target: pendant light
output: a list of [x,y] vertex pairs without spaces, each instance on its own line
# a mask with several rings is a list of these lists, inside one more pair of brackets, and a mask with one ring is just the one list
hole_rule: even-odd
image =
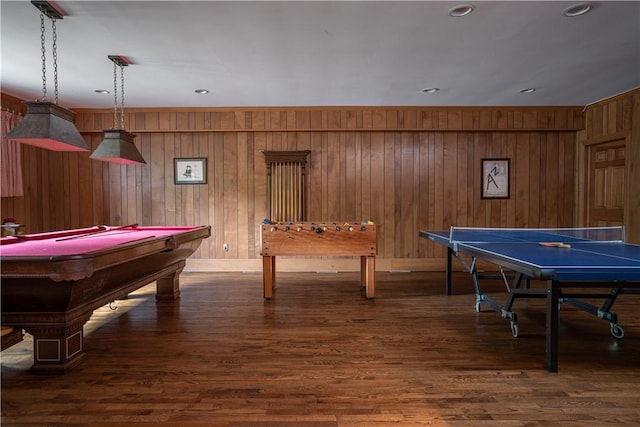
[[[7,134],[6,138],[22,143],[39,147],[54,151],[90,151],[89,147],[73,123],[75,113],[58,105],[57,41],[55,20],[62,19],[63,15],[46,1],[32,1],[31,3],[40,10],[41,47],[43,94],[42,99],[34,102],[23,102],[27,107],[27,115]],[[55,92],[55,104],[47,100],[45,48],[45,15],[51,20],[53,37],[53,61]]]
[[[146,164],[145,160],[134,144],[134,135],[124,130],[124,68],[131,63],[126,57],[113,55],[107,57],[113,62],[114,78],[114,125],[112,129],[103,130],[103,140],[91,155],[92,159],[121,164]],[[117,85],[117,67],[120,67],[121,83],[121,99],[120,126],[118,126],[118,108]]]

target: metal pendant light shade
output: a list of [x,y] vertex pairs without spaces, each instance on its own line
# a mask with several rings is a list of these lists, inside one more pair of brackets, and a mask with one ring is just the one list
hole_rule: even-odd
[[18,141],[18,142],[54,151],[90,151],[89,147],[73,123],[75,113],[54,103],[37,101],[39,102],[23,102],[27,107],[27,113],[23,119],[7,134],[6,138]]
[[[57,53],[56,48],[56,31],[55,22],[63,18],[63,11],[46,1],[32,1],[33,5],[40,10],[41,47],[43,91],[43,98],[35,102],[23,102],[27,107],[27,115],[7,134],[6,138],[25,144],[31,145],[54,151],[90,151],[89,147],[73,123],[75,113],[58,105]],[[55,93],[55,103],[47,102],[46,93],[47,89],[46,84],[45,37],[45,16],[52,20],[53,40],[53,45]]]
[[[147,164],[134,143],[134,135],[124,130],[124,68],[132,63],[126,57],[115,55],[109,55],[108,58],[113,62],[114,76],[114,129],[103,130],[103,140],[96,149],[90,156],[91,159],[121,164],[121,165],[134,164]],[[117,67],[120,67],[121,79],[121,100],[122,104],[120,112],[120,127],[118,127],[117,83]]]
[[122,129],[109,129],[104,131],[104,138],[96,150],[91,154],[90,158],[97,160],[122,164],[146,164],[145,160],[134,144],[134,135]]

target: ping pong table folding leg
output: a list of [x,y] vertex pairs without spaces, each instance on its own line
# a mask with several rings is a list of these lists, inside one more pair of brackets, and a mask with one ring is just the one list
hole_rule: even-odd
[[599,307],[576,298],[562,298],[562,301],[580,310],[595,316],[600,319],[602,319],[610,322],[610,331],[613,337],[620,339],[624,337],[624,329],[618,325],[617,314],[610,311],[617,298],[620,293],[623,293],[623,289],[618,287],[619,288],[612,288],[608,295],[588,294],[584,296],[593,297],[598,297],[600,296],[605,298],[603,304]]
[[449,246],[447,249],[447,263],[446,270],[445,291],[446,295],[451,295],[452,291],[452,258],[454,255],[453,249]]
[[[475,264],[472,272],[474,283],[476,290],[476,311],[480,311],[480,304],[484,303],[501,315],[501,317],[510,321],[510,329],[513,337],[518,337],[519,333],[517,322],[517,313],[511,310],[516,298],[546,298],[546,291],[539,289],[532,289],[529,284],[530,279],[521,273],[516,273],[511,286],[508,285],[508,295],[506,303],[503,305],[489,296],[483,293],[480,288],[480,280],[485,278],[492,279],[502,278],[502,276],[491,276],[479,275],[475,269]],[[524,282],[524,287],[521,286]]]
[[452,261],[454,257],[455,257],[461,266],[464,272],[469,272],[467,273],[473,274],[474,264],[469,265],[462,256],[460,256],[453,248],[449,247],[447,249],[447,261],[445,281],[445,291],[446,295],[452,295]]
[[559,315],[559,309],[560,287],[558,282],[554,280],[548,280],[547,285],[547,308],[546,331],[546,341],[545,366],[548,372],[558,372],[558,367]]
[[[485,303],[487,305],[493,310],[500,314],[502,318],[510,320],[510,324],[511,332],[514,337],[518,337],[517,318],[516,312],[511,311],[514,298],[513,290],[509,289],[509,296],[506,304],[502,305],[497,301],[481,291],[480,280],[483,279],[494,279],[502,276],[484,276],[479,275],[476,266],[475,258],[473,258],[470,269],[475,287],[476,297],[475,310],[479,312],[481,303]],[[518,287],[522,279],[522,274],[517,274],[514,280],[514,287]]]

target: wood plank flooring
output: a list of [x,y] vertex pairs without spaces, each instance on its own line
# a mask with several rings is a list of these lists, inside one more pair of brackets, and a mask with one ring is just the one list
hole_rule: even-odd
[[[279,273],[274,300],[263,301],[261,273],[184,273],[181,280],[182,298],[178,303],[155,303],[155,285],[147,286],[119,302],[116,311],[105,307],[97,310],[85,329],[85,356],[81,364],[64,376],[37,376],[29,373],[32,343],[28,334],[23,342],[2,352],[2,426],[150,425],[195,426],[529,426],[640,426],[640,320],[637,296],[623,296],[614,307],[627,335],[620,341],[610,336],[608,323],[566,306],[562,308],[559,372],[555,374],[544,371],[545,325],[544,301],[518,300],[514,307],[519,317],[520,337],[512,338],[508,322],[492,311],[475,312],[471,280],[461,273],[454,278],[454,296],[444,296],[444,273],[377,273],[376,300],[366,300],[358,283],[359,273],[320,274],[308,273]],[[492,284],[489,289],[496,296],[503,294],[501,284]]]

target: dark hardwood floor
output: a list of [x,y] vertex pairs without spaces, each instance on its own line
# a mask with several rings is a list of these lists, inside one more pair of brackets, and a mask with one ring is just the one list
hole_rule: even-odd
[[[470,277],[461,273],[455,277],[453,296],[444,296],[444,273],[377,273],[376,300],[366,300],[358,284],[359,273],[322,274],[279,273],[274,300],[263,301],[261,273],[188,273],[181,276],[182,299],[176,303],[155,303],[155,285],[148,286],[118,302],[118,309],[99,308],[85,328],[85,356],[81,364],[63,376],[36,376],[27,372],[31,362],[31,343],[29,339],[2,352],[2,425],[59,426],[91,425],[284,426],[596,426],[640,426],[640,322],[638,296],[622,296],[614,308],[627,335],[619,341],[610,336],[608,323],[566,306],[562,308],[559,373],[549,373],[543,368],[545,347],[545,321],[544,300],[518,300],[514,308],[518,312],[520,337],[512,338],[508,322],[492,311],[475,312]],[[504,285],[496,283],[490,285],[492,294],[501,295]]]

